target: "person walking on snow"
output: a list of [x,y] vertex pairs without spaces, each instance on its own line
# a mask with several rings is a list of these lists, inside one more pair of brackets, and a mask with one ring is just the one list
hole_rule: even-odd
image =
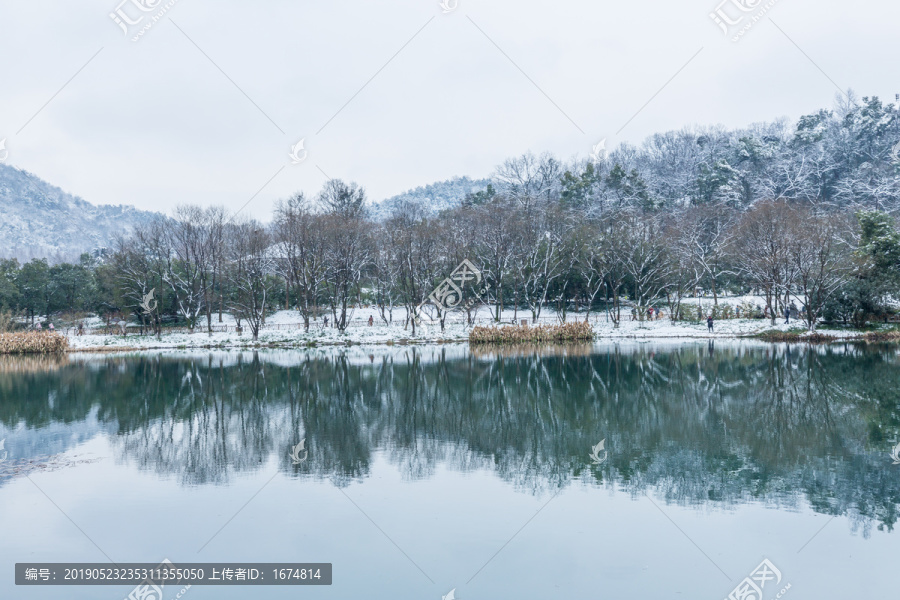
[[713,333],[714,329],[714,323],[712,315],[708,315],[707,318],[708,331]]
[[784,312],[785,320],[785,324],[789,324],[790,314],[791,314],[791,310],[789,306],[785,306]]

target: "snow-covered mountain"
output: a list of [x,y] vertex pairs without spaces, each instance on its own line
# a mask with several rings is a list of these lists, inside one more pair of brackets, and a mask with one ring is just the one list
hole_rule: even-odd
[[[14,258],[25,261],[35,258],[76,261],[82,252],[94,253],[99,249],[113,247],[116,236],[131,232],[135,225],[153,218],[156,213],[139,210],[129,205],[110,205],[96,206],[78,197],[71,195],[28,172],[0,163],[0,258]],[[430,215],[458,206],[468,194],[483,191],[491,180],[485,179],[474,180],[467,177],[458,177],[453,179],[424,186],[369,205],[370,216],[377,221],[387,219],[402,202],[412,202],[425,207]]]
[[459,177],[417,188],[373,204],[368,207],[370,215],[378,222],[389,218],[397,206],[404,202],[410,202],[421,205],[427,208],[430,215],[434,215],[444,210],[458,206],[468,194],[485,190],[490,180],[486,179],[473,180],[467,177]]
[[26,171],[0,163],[0,258],[17,258],[22,261],[38,258],[75,261],[81,253],[112,246],[116,235],[130,232],[136,224],[152,218],[154,213],[137,210],[131,206],[95,206],[78,197],[73,196]]

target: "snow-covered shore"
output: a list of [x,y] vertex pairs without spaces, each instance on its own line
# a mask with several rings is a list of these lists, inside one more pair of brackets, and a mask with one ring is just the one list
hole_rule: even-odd
[[[338,345],[375,345],[467,342],[470,328],[460,321],[462,315],[454,315],[442,333],[437,326],[417,329],[415,336],[410,328],[404,328],[404,309],[394,309],[393,324],[386,324],[374,308],[361,308],[354,312],[351,324],[343,333],[331,327],[324,327],[321,321],[311,325],[309,333],[303,330],[301,317],[296,311],[284,310],[274,313],[267,318],[267,327],[261,330],[258,341],[254,342],[247,328],[239,335],[232,331],[207,334],[201,325],[194,334],[180,333],[163,334],[161,341],[150,335],[75,335],[70,331],[70,349],[74,351],[101,351],[131,349],[181,349],[274,347],[291,348]],[[773,328],[768,319],[727,319],[714,321],[714,332],[709,332],[705,322],[672,322],[666,318],[650,321],[637,321],[628,316],[616,328],[603,312],[589,316],[597,341],[624,339],[723,339],[747,337],[770,331],[802,331],[804,324],[793,320],[786,326],[781,318]],[[859,333],[851,330],[827,330],[819,332],[836,340],[856,337]],[[511,324],[515,316],[520,320],[530,317],[527,313],[505,310],[502,315],[503,324]],[[488,311],[484,308],[478,315],[478,325],[490,325]],[[541,324],[558,322],[552,313],[542,316]],[[584,320],[584,313],[569,313],[567,321]],[[234,320],[229,316],[224,314],[222,324],[234,325]],[[373,326],[367,326],[369,316],[373,316]],[[220,324],[215,317],[214,324]]]

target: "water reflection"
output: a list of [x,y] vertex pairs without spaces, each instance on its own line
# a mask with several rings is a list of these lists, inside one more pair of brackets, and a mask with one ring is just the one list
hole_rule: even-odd
[[[486,467],[523,490],[535,492],[579,482],[619,489],[635,495],[651,490],[671,504],[726,506],[754,502],[790,507],[804,501],[821,513],[850,515],[858,525],[893,528],[900,502],[900,469],[893,467],[887,453],[900,437],[900,372],[894,347],[851,346],[798,347],[709,342],[705,344],[607,346],[543,350],[531,348],[467,350],[447,347],[380,353],[319,355],[288,352],[91,358],[39,368],[0,366],[0,433],[11,456],[47,453],[46,444],[75,444],[87,435],[109,434],[121,459],[190,485],[225,483],[237,474],[257,470],[274,456],[286,474],[329,479],[339,486],[368,475],[374,452],[385,451],[408,479],[427,478],[443,463],[461,471]],[[600,466],[590,464],[589,449],[605,437],[608,460]],[[306,438],[307,461],[292,465],[290,448]]]

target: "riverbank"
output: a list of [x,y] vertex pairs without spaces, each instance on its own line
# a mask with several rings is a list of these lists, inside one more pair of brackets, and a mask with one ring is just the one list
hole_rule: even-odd
[[[232,330],[209,334],[199,329],[194,334],[182,333],[163,334],[161,339],[148,335],[69,335],[69,352],[109,352],[180,349],[306,348],[354,345],[366,346],[463,343],[468,342],[471,327],[460,321],[449,322],[443,332],[437,327],[418,328],[414,336],[410,327],[403,328],[403,316],[396,311],[393,323],[385,323],[371,310],[361,309],[355,314],[351,325],[343,332],[320,323],[312,325],[308,332],[304,330],[296,311],[280,311],[268,317],[268,327],[261,330],[257,341],[245,330],[241,336]],[[813,336],[797,321],[785,325],[781,319],[773,327],[768,319],[730,319],[714,321],[713,331],[709,331],[705,322],[688,321],[673,323],[666,319],[649,321],[623,320],[617,328],[601,314],[590,316],[590,322],[595,334],[594,341],[631,339],[640,340],[666,339],[678,340],[754,338],[774,342],[819,342],[861,340],[876,341],[897,336],[897,327],[889,325],[866,331],[843,329],[821,328]],[[527,316],[521,312],[503,311],[502,320],[507,324]],[[569,313],[567,322],[584,321],[584,314]],[[489,324],[484,310],[479,316],[479,325]],[[555,322],[546,316],[540,323],[549,324]],[[369,315],[373,315],[373,326],[367,324]]]

